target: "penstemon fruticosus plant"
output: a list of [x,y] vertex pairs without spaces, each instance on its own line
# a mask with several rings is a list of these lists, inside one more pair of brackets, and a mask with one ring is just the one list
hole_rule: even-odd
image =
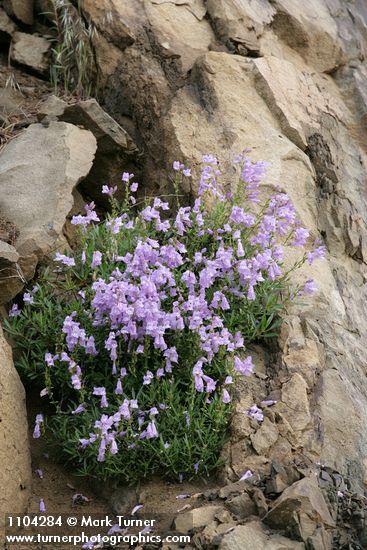
[[[240,182],[234,195],[224,193],[220,184],[220,172],[217,159],[209,154],[204,157],[197,198],[192,206],[178,206],[174,217],[162,214],[170,208],[161,198],[156,198],[139,211],[135,208],[137,185],[132,174],[124,173],[125,199],[121,204],[115,199],[116,188],[102,187],[110,197],[113,212],[100,222],[93,204],[87,205],[85,215],[73,217],[72,223],[80,227],[80,246],[71,256],[57,253],[54,259],[58,266],[56,270],[45,269],[38,284],[23,296],[24,307],[13,306],[6,327],[21,351],[17,367],[40,388],[42,396],[49,402],[47,419],[37,414],[34,437],[46,434],[63,459],[69,459],[77,473],[105,479],[111,477],[130,482],[152,475],[187,476],[208,474],[217,467],[231,412],[231,385],[238,376],[250,376],[253,369],[252,358],[245,353],[245,346],[252,341],[276,335],[282,309],[297,296],[312,293],[317,289],[310,278],[302,286],[292,287],[289,277],[292,270],[323,256],[324,248],[318,241],[306,249],[309,231],[300,226],[289,197],[279,192],[260,204],[259,187],[265,171],[265,163],[251,161],[242,153],[236,160],[240,173]],[[293,266],[283,266],[283,245],[300,248],[299,258]],[[177,161],[173,164],[178,188],[182,178],[191,177],[190,170]],[[247,413],[260,422],[264,416],[255,404]],[[211,199],[212,208],[205,208],[206,199]]]

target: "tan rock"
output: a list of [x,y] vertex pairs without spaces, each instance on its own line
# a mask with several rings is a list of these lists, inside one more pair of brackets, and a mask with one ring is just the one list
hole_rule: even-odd
[[54,95],[50,95],[43,103],[40,107],[37,114],[37,118],[40,122],[46,117],[48,117],[48,120],[57,120],[64,113],[66,106],[67,108],[67,103],[60,98]]
[[224,498],[229,498],[235,495],[236,496],[243,493],[246,489],[248,487],[248,483],[245,479],[244,481],[239,481],[225,485],[224,487],[221,487],[218,494],[219,498],[226,499]]
[[326,4],[317,0],[312,0],[306,3],[301,0],[295,0],[291,3],[286,0],[276,0],[277,13],[273,19],[273,28],[276,35],[290,47],[295,50],[313,67],[320,72],[329,72],[338,67],[342,60],[342,46],[338,36],[337,24],[331,15]]
[[239,401],[235,403],[235,408],[231,424],[231,436],[232,441],[240,441],[249,436],[253,431],[251,424],[250,418],[244,412],[249,409],[253,403],[253,399],[251,395],[242,397]]
[[5,216],[19,229],[19,235],[15,244],[20,257],[19,263],[23,276],[4,280],[5,290],[8,300],[16,295],[24,285],[24,279],[32,277],[39,258],[50,251],[62,231],[67,216],[73,205],[73,189],[87,174],[91,168],[96,148],[96,141],[93,135],[89,132],[63,122],[53,122],[46,128],[40,124],[34,124],[10,142],[0,153],[0,207]]
[[251,442],[255,450],[259,455],[266,454],[269,449],[275,444],[278,438],[279,432],[275,424],[265,417],[259,429],[255,433],[250,436]]
[[24,65],[37,72],[44,73],[48,70],[50,62],[50,57],[51,43],[45,38],[21,32],[17,32],[13,34],[10,52],[11,59],[17,63]]
[[9,88],[0,88],[0,114],[6,118],[10,115],[21,115],[24,111],[23,106],[25,102],[24,96],[17,90]]
[[302,349],[305,344],[305,338],[303,329],[301,325],[301,321],[299,317],[295,315],[288,315],[283,317],[283,321],[280,330],[278,338],[278,342],[284,354],[286,354],[290,348],[293,349]]
[[23,386],[13,364],[11,348],[4,337],[0,326],[0,459],[1,463],[0,476],[1,491],[0,496],[0,541],[3,535],[5,514],[25,513],[31,493],[31,484],[32,478],[30,452],[28,440],[27,421],[25,402],[25,394]]
[[244,441],[232,444],[230,450],[230,457],[232,472],[237,477],[231,478],[231,481],[235,481],[242,477],[242,475],[249,469],[257,474],[264,475],[269,475],[271,463],[267,457],[255,455],[250,447],[250,442]]
[[[280,126],[255,88],[255,77],[253,61],[245,58],[224,53],[210,52],[198,60],[195,69],[196,78],[201,82],[201,96],[194,102],[190,87],[179,89],[166,116],[167,141],[172,143],[171,154],[176,158],[190,158],[200,163],[202,151],[209,150],[219,155],[223,155],[226,163],[234,153],[248,147],[253,147],[252,159],[268,158],[270,163],[265,183],[270,187],[281,182],[299,208],[299,215],[310,228],[315,227],[315,211],[313,170],[308,158],[293,144],[282,136]],[[298,186],[293,186],[294,178],[298,180]],[[273,154],[276,149],[278,154]]]
[[290,425],[295,432],[301,432],[310,427],[311,419],[307,389],[307,384],[300,374],[295,373],[289,381],[283,385],[281,392],[281,401],[283,405],[283,413],[286,417]]
[[8,16],[5,11],[3,11],[0,7],[0,32],[5,34],[11,36],[16,32],[17,28],[15,24]]
[[0,261],[3,261],[11,263],[16,263],[19,259],[19,255],[15,248],[7,243],[2,241],[0,241]]
[[359,434],[363,433],[363,419],[367,413],[365,404],[361,401],[359,406],[353,401],[352,397],[353,393],[350,387],[351,382],[343,377],[335,370],[328,370],[322,374],[320,382],[322,392],[318,399],[318,409],[322,419],[322,423],[321,427],[322,431],[323,445],[321,457],[321,462],[329,465],[342,473],[345,467],[344,465],[351,450],[356,448],[360,440]]
[[1,273],[0,282],[0,304],[5,304],[13,297],[10,289],[12,288],[12,281],[19,279],[20,267],[18,262],[20,257],[16,249],[12,246],[5,242],[0,241],[0,275]]
[[215,39],[214,33],[208,21],[200,17],[201,13],[204,15],[206,10],[203,0],[197,0],[195,4],[201,11],[191,9],[194,3],[188,2],[180,4],[171,2],[167,3],[156,2],[146,3],[146,8],[147,18],[154,34],[155,38],[161,49],[163,59],[168,58],[179,58],[182,65],[182,70],[186,73],[194,64],[198,56],[208,51],[210,43]]
[[4,6],[6,10],[11,16],[15,16],[19,20],[27,25],[33,25],[33,14],[34,4],[33,0],[4,0]]
[[271,22],[272,18],[275,13],[275,9],[268,3],[264,4],[258,0],[250,3],[239,3],[232,0],[228,1],[224,0],[209,0],[207,3],[208,12],[215,28],[217,34],[223,42],[228,43],[228,39],[234,44],[238,43],[243,44],[249,51],[259,51],[259,45],[258,37],[262,34],[265,26]]
[[289,373],[297,373],[301,374],[308,384],[309,389],[312,389],[316,380],[316,375],[322,371],[325,363],[322,346],[313,340],[308,339],[304,339],[304,343],[303,347],[296,349],[290,349],[288,353],[284,356],[283,361]]
[[264,522],[273,527],[283,529],[288,533],[294,532],[294,529],[299,532],[302,539],[306,542],[308,538],[312,536],[321,523],[327,528],[335,528],[335,522],[331,516],[322,493],[319,487],[315,476],[311,476],[298,481],[291,486],[284,490],[282,494],[274,503],[272,508],[264,518]]
[[236,523],[233,521],[218,524],[218,522],[214,521],[208,524],[200,533],[200,540],[204,540],[206,544],[211,543],[214,539],[219,537],[223,534],[232,529],[236,526]]
[[224,509],[219,506],[211,506],[205,506],[191,510],[187,512],[182,513],[177,516],[174,521],[174,526],[177,531],[181,533],[187,533],[191,530],[197,528],[203,527],[215,519],[216,515]]
[[345,110],[339,100],[331,95],[327,86],[328,82],[316,76],[305,70],[301,70],[292,63],[272,56],[268,56],[254,60],[254,65],[258,71],[257,88],[266,101],[269,107],[279,118],[282,130],[287,137],[303,150],[307,147],[307,138],[310,133],[320,128],[322,122],[321,115],[327,113],[342,120],[345,118]]
[[[121,174],[126,171],[135,172],[132,164],[138,152],[137,147],[127,131],[120,125],[107,113],[103,109],[95,99],[89,99],[65,107],[64,111],[58,118],[63,121],[76,125],[92,132],[97,141],[97,149],[95,161],[89,174],[82,185],[84,192],[98,203],[108,208],[109,204],[108,196],[102,194],[102,185],[117,185],[121,178]],[[119,201],[123,199],[124,191],[119,185],[116,197]]]
[[238,526],[232,531],[224,536],[218,550],[304,550],[305,548],[303,543],[288,539],[282,536],[269,533],[260,521],[254,521]]
[[93,0],[85,0],[82,7],[83,11],[93,23],[96,27],[107,39],[111,43],[122,49],[130,45],[134,42],[139,30],[145,21],[145,14],[143,4],[129,1],[123,4],[118,0],[100,0],[98,3]]
[[252,515],[255,515],[257,511],[255,504],[251,498],[247,493],[243,493],[232,498],[226,502],[226,506],[230,512],[240,519],[243,519]]

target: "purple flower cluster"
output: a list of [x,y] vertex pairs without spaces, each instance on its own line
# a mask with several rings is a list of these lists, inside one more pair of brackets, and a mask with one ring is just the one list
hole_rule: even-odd
[[75,225],[79,225],[85,229],[91,222],[99,222],[100,220],[96,212],[95,211],[95,203],[94,202],[90,203],[85,206],[86,215],[84,216],[80,215],[72,217],[71,224]]
[[[193,206],[179,207],[174,218],[164,219],[170,205],[158,198],[146,205],[134,220],[126,210],[108,218],[104,223],[111,240],[111,249],[93,250],[89,266],[93,273],[91,301],[87,303],[85,291],[78,294],[91,327],[104,337],[98,340],[85,328],[76,311],[65,317],[62,328],[65,340],[65,350],[55,355],[46,353],[45,362],[50,369],[57,368],[57,363],[67,363],[71,387],[80,394],[80,405],[72,411],[72,415],[83,415],[88,408],[88,398],[102,412],[88,436],[79,441],[83,448],[95,444],[98,448],[98,462],[104,462],[107,453],[115,456],[124,442],[130,450],[143,440],[159,439],[160,414],[167,408],[161,402],[144,411],[138,400],[125,393],[125,378],[133,375],[138,378],[140,391],[149,391],[163,380],[170,380],[183,369],[184,359],[179,356],[177,343],[185,334],[197,342],[196,357],[189,367],[192,378],[192,391],[204,395],[204,402],[209,404],[217,394],[223,404],[229,404],[232,399],[226,386],[232,384],[234,375],[250,376],[255,368],[251,357],[245,355],[245,344],[241,331],[228,328],[227,317],[240,301],[251,305],[257,298],[258,290],[265,281],[275,281],[283,277],[283,242],[295,247],[305,247],[310,232],[299,225],[294,207],[286,194],[278,193],[268,199],[263,208],[259,210],[259,186],[267,165],[263,162],[252,163],[243,153],[235,161],[239,164],[244,196],[226,194],[220,182],[221,173],[217,159],[211,155],[203,156],[204,166],[200,178],[198,196]],[[99,381],[88,388],[88,374],[76,355],[81,352],[93,356],[109,357],[111,362],[111,380]],[[99,221],[94,204],[86,206],[86,215],[73,217],[72,223],[81,226],[86,236],[89,223]],[[124,173],[122,177],[127,195],[127,204],[135,204],[135,198],[127,194],[136,192],[138,185],[131,181],[134,174]],[[209,194],[213,196],[221,214],[216,218],[204,208],[205,197]],[[303,256],[310,263],[324,255],[324,247],[317,241],[312,250]],[[213,375],[213,366],[220,354],[226,354],[230,360],[221,374]],[[122,256],[117,252],[119,240],[128,236],[133,245]],[[57,253],[55,260],[66,266],[75,266],[79,260]],[[245,414],[261,422],[263,418],[262,410],[254,404]],[[179,176],[191,176],[190,170],[176,160],[172,166]],[[130,364],[140,361],[138,369],[120,366],[121,354],[131,359]],[[297,294],[311,294],[316,289],[311,278]],[[108,279],[97,275],[103,272],[95,269],[104,265],[112,265]],[[117,189],[104,186],[102,191],[115,201],[114,195]],[[38,414],[34,437],[39,437],[42,418]],[[138,358],[150,355],[160,359],[148,364]],[[191,420],[189,412],[185,411],[183,422],[189,427]],[[81,264],[86,265],[86,253],[83,249]],[[18,310],[13,308],[11,315],[18,315]],[[168,450],[171,446],[167,441],[163,448]]]

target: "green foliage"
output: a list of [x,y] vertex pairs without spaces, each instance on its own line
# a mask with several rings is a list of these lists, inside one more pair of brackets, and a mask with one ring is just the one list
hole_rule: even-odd
[[[78,474],[106,479],[111,477],[130,482],[156,474],[172,477],[210,474],[218,467],[231,411],[228,392],[232,377],[251,374],[251,358],[244,358],[245,344],[276,335],[280,321],[279,315],[289,301],[302,291],[289,285],[289,273],[306,261],[307,254],[302,251],[294,266],[287,270],[282,266],[280,241],[302,247],[309,233],[296,223],[294,210],[287,196],[280,193],[261,206],[246,199],[246,186],[227,201],[213,184],[214,206],[207,212],[202,194],[193,207],[179,207],[177,216],[162,218],[168,205],[157,199],[138,213],[131,193],[138,185],[130,182],[132,175],[125,174],[126,200],[120,205],[113,196],[115,190],[103,189],[111,194],[112,212],[101,223],[91,205],[86,208],[87,216],[76,216],[73,223],[81,225],[80,245],[72,258],[58,255],[56,263],[42,268],[37,288],[24,295],[25,303],[21,313],[13,309],[11,318],[5,322],[5,329],[18,345],[18,370],[39,390],[46,389],[51,410],[44,429],[58,457],[71,463]],[[218,173],[206,166],[201,181],[214,180]],[[92,336],[98,355],[91,351],[86,342]],[[176,327],[172,312],[182,319],[182,327]],[[167,361],[166,351],[174,351],[178,358]],[[320,247],[311,254],[320,257],[323,252]],[[108,398],[105,404],[96,388]],[[115,358],[110,343],[116,344]]]

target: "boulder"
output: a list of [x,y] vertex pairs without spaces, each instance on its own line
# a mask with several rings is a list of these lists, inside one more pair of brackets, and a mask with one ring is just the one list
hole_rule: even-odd
[[219,513],[223,511],[223,508],[220,506],[209,505],[211,506],[204,506],[200,508],[196,508],[187,512],[182,513],[177,516],[174,521],[174,526],[177,531],[181,533],[187,533],[192,530],[198,528],[205,526],[214,520]]
[[276,534],[269,533],[260,521],[252,521],[243,525],[239,525],[229,533],[224,535],[222,540],[219,546],[219,550],[305,550],[305,545],[301,542],[297,542]]
[[0,43],[4,41],[4,39],[7,40],[16,32],[17,28],[15,24],[9,17],[6,13],[5,11],[0,8]]
[[4,0],[4,7],[8,14],[15,17],[23,23],[27,25],[33,25],[33,19],[34,0]]
[[9,142],[0,154],[0,212],[17,227],[19,234],[14,244],[19,256],[20,274],[18,278],[4,279],[1,294],[9,300],[21,290],[25,281],[32,277],[39,259],[50,251],[62,231],[67,216],[73,205],[73,191],[76,186],[88,173],[92,165],[96,148],[96,140],[90,132],[63,122],[51,122],[46,128],[41,124],[32,125],[14,139]]
[[279,119],[283,133],[299,147],[303,150],[307,148],[307,139],[316,129],[320,129],[322,122],[322,116],[326,113],[330,116],[344,120],[347,116],[344,107],[337,95],[330,93],[328,81],[318,75],[312,74],[306,65],[295,64],[288,61],[270,55],[259,58],[253,61],[256,74],[256,87],[260,94],[265,100],[270,109]]
[[37,120],[42,121],[46,116],[48,121],[54,120],[58,120],[59,117],[62,116],[67,106],[67,103],[55,95],[51,95],[43,102],[38,111],[37,116]]
[[285,530],[287,534],[297,539],[307,542],[309,538],[314,536],[319,527],[323,526],[326,530],[335,528],[335,523],[330,513],[321,490],[318,485],[317,479],[315,475],[301,479],[286,489],[274,503],[272,508],[264,518],[264,522],[274,528]]
[[48,70],[50,62],[50,57],[51,43],[45,38],[34,35],[21,32],[16,32],[13,36],[11,45],[10,56],[13,61],[21,65],[23,65],[39,73],[44,73]]
[[234,497],[226,502],[226,506],[231,513],[239,519],[243,519],[249,516],[256,514],[257,510],[256,506],[251,498],[246,492],[242,494]]
[[19,255],[15,248],[7,243],[3,241],[0,241],[0,262],[4,262],[15,263],[19,260]]
[[5,514],[25,513],[30,496],[32,476],[30,452],[28,440],[27,419],[24,389],[17,372],[13,365],[11,348],[4,338],[1,326],[0,327],[0,459],[1,463],[0,476],[1,491],[0,496],[0,540],[3,535]]

